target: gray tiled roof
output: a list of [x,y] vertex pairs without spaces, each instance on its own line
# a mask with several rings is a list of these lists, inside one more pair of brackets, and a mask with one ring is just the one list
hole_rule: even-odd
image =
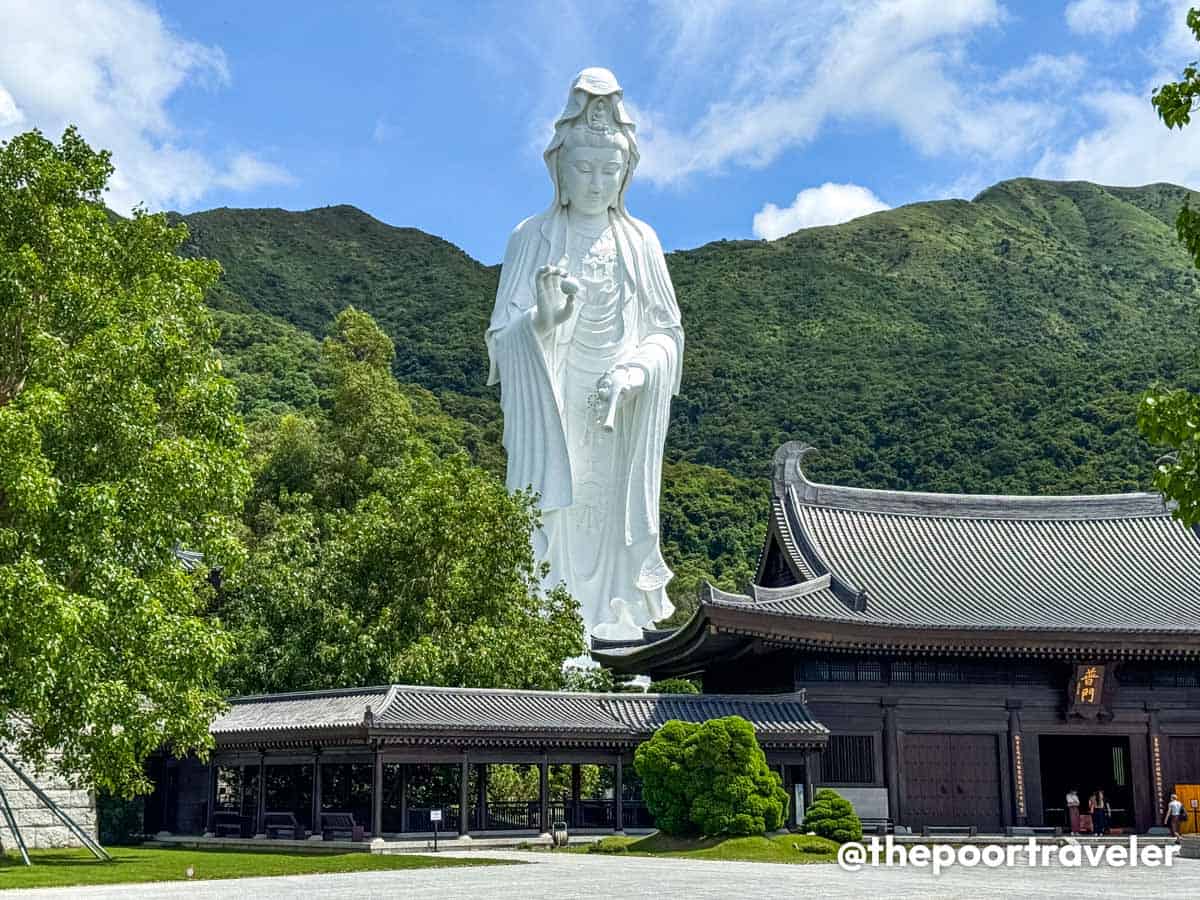
[[[373,733],[431,733],[476,734],[490,733],[567,734],[585,733],[632,738],[645,737],[669,719],[699,722],[720,716],[739,715],[751,722],[760,736],[822,736],[828,731],[811,717],[802,694],[752,695],[678,695],[578,693],[394,685],[390,687],[234,698],[228,712],[212,724],[213,735],[287,730],[292,732],[335,727],[369,727]],[[365,712],[369,705],[372,712],[369,723]]]
[[1160,495],[1144,493],[1061,497],[940,494],[861,489],[810,482],[800,465],[812,448],[795,441],[781,447],[774,458],[772,517],[758,573],[773,586],[751,585],[747,596],[709,588],[693,618],[671,634],[645,632],[640,640],[595,646],[592,656],[622,672],[650,671],[659,676],[700,671],[714,660],[730,659],[755,640],[906,652],[1033,653],[1064,657],[1083,652],[1142,658],[1200,656],[1200,528],[1188,528],[1172,518]]
[[[812,584],[772,589],[757,587],[749,601],[762,613],[928,628],[1200,633],[1200,534],[1173,519],[1157,494],[1135,494],[1057,497],[976,496],[859,489],[810,483],[798,466],[804,452],[792,449],[792,468],[775,482],[802,559],[814,571],[832,576],[831,590],[813,590]],[[845,599],[855,596],[865,598],[857,612]],[[731,603],[729,596],[713,595],[714,604]]]
[[298,725],[306,728],[323,729],[354,726],[363,723],[366,707],[380,705],[388,697],[389,687],[380,687],[286,694],[252,696],[232,699],[228,710],[214,721],[210,728],[213,735],[232,733],[281,731],[295,729]]

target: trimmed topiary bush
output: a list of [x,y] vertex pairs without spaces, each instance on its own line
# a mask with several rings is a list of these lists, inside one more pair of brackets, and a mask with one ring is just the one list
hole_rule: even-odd
[[640,746],[635,755],[635,767],[642,780],[643,798],[660,831],[675,835],[757,835],[780,828],[785,819],[788,799],[777,774],[770,769],[750,723],[740,717],[732,716],[696,724],[673,720],[664,724],[651,739]]
[[813,832],[818,835],[840,843],[862,840],[862,823],[850,803],[835,791],[825,788],[816,792],[812,803],[806,811],[803,824],[803,830]]
[[835,845],[826,840],[822,840],[812,837],[808,837],[792,844],[793,848],[802,854],[817,855],[833,855],[835,851]]
[[680,678],[670,678],[659,681],[651,682],[648,688],[648,693],[667,694],[699,694],[700,691],[696,683],[688,679]]

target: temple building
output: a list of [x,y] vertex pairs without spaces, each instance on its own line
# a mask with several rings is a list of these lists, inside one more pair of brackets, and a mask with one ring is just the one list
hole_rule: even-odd
[[1200,807],[1200,531],[1178,523],[1157,494],[1050,497],[952,495],[861,489],[813,483],[801,471],[806,445],[789,443],[775,456],[770,522],[754,582],[743,595],[709,588],[689,621],[677,629],[645,629],[639,639],[594,642],[593,657],[620,673],[699,679],[702,695],[586,694],[396,686],[239,698],[211,729],[217,746],[208,764],[159,756],[149,762],[158,789],[147,803],[147,830],[191,834],[405,838],[438,829],[456,834],[543,832],[559,820],[575,831],[650,828],[633,769],[633,750],[669,718],[696,721],[737,713],[750,721],[792,799],[791,822],[819,786],[834,787],[875,827],[974,827],[981,833],[1067,825],[1066,793],[1106,792],[1113,829],[1144,831],[1160,822],[1170,792]]
[[1012,825],[1064,826],[1066,793],[1075,789],[1084,803],[1100,788],[1113,808],[1112,827],[1142,831],[1160,822],[1171,791],[1200,802],[1200,531],[1175,521],[1158,494],[1051,497],[949,495],[861,489],[813,483],[800,469],[807,446],[790,442],[775,454],[770,526],[754,582],[745,595],[710,588],[691,619],[677,631],[647,631],[640,641],[610,642],[593,650],[595,658],[618,671],[701,678],[705,690],[725,694],[806,691],[810,713],[830,730],[829,743],[805,781],[837,788],[855,802],[860,814],[908,826],[972,826],[992,834]]

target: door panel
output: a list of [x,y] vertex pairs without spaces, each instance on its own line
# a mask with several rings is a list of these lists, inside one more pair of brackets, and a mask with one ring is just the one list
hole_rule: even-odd
[[[1200,784],[1187,784],[1177,783],[1174,787],[1174,791],[1184,806],[1184,810],[1188,818],[1181,823],[1179,829],[1181,833],[1195,834],[1200,833],[1200,825],[1197,821],[1197,812],[1200,808]],[[1161,824],[1165,809],[1154,824]],[[1194,808],[1193,801],[1197,804]]]
[[977,826],[981,832],[998,832],[1001,827],[1000,813],[1001,805],[998,748],[996,735],[954,734],[905,734],[902,738],[902,775],[905,789],[904,824],[917,830],[926,825]]

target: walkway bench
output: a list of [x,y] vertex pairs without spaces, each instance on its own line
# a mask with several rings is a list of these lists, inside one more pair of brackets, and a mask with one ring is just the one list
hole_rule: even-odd
[[213,834],[218,837],[230,837],[245,838],[250,836],[252,821],[250,816],[246,816],[230,811],[216,811],[213,817]]
[[264,833],[270,838],[301,840],[305,837],[304,830],[297,820],[294,814],[290,812],[265,812],[263,818]]
[[345,840],[360,841],[364,840],[364,826],[356,823],[353,815],[348,812],[334,812],[322,812],[320,816],[322,836],[324,840],[335,840],[340,838]]
[[922,829],[922,837],[945,836],[956,836],[977,837],[977,826],[973,825],[969,826],[939,826],[925,825]]
[[870,817],[861,819],[862,831],[864,835],[872,835],[885,836],[892,832],[893,824],[890,818],[885,817],[873,818]]

